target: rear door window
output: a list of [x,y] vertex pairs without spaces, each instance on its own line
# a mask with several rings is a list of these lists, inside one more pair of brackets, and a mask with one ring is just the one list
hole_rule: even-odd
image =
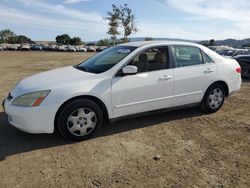
[[202,51],[203,58],[204,64],[208,64],[213,63],[212,59],[204,52]]
[[[183,67],[197,65],[204,64],[203,60],[203,56],[200,49],[196,47],[188,46],[173,46],[175,57],[176,67]],[[208,60],[207,60],[208,62],[210,61]]]

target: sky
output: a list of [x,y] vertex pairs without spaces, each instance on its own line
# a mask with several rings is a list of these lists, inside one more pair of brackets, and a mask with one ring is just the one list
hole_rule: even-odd
[[84,41],[95,41],[104,38],[111,37],[106,33],[108,28],[107,21],[103,19],[106,15],[107,11],[111,10],[112,4],[119,5],[127,4],[133,11],[136,17],[136,24],[139,30],[136,34],[131,35],[131,37],[152,37],[177,38],[193,40],[206,40],[213,39],[218,40],[230,38],[241,39],[250,38],[250,0],[124,0],[32,0],[0,0],[0,30],[8,28],[12,30],[19,35],[23,34],[29,37],[33,40],[54,40],[57,35],[67,33],[72,37],[78,36]]

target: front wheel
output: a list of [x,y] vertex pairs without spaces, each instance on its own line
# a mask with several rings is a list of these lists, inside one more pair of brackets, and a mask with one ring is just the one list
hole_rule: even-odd
[[86,99],[77,99],[67,104],[61,111],[58,117],[57,127],[62,136],[69,139],[78,141],[87,139],[91,137],[102,127],[103,121],[103,114],[101,108],[94,102],[90,100]]
[[212,84],[207,90],[205,94],[201,103],[201,107],[204,111],[209,113],[213,113],[219,110],[222,106],[224,102],[225,98],[225,90],[223,86],[219,84]]

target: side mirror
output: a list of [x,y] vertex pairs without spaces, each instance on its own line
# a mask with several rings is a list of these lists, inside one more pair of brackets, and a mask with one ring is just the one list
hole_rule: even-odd
[[125,75],[132,75],[137,73],[138,72],[138,68],[136,66],[132,65],[128,65],[122,68],[122,73]]

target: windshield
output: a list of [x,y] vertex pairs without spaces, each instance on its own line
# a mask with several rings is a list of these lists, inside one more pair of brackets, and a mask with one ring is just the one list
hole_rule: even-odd
[[80,64],[76,66],[77,69],[82,70],[84,71],[99,74],[97,73],[102,73],[108,70],[118,63],[124,58],[132,52],[137,47],[125,46],[117,46],[107,49],[100,53],[92,57]]

